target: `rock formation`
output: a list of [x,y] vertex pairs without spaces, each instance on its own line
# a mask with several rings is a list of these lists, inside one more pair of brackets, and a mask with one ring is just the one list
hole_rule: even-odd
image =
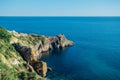
[[62,49],[73,45],[73,42],[69,40],[67,40],[65,36],[63,34],[59,34],[59,35],[53,37],[51,36],[47,36],[32,34],[26,34],[20,33],[13,31],[9,31],[12,35],[12,37],[10,41],[11,45],[12,43],[13,45],[17,51],[18,51],[25,61],[27,61],[29,65],[30,64],[32,67],[33,65],[34,70],[40,75],[43,77],[47,76],[46,75],[47,70],[50,71],[52,70],[46,66],[48,65],[46,63],[42,61],[38,61],[38,59],[40,59],[43,53],[50,52],[48,51],[53,51],[57,49]]
[[33,67],[38,74],[43,77],[45,77],[47,72],[47,66],[46,62],[40,61],[41,62],[36,61],[33,65]]
[[[46,78],[44,78],[38,75],[33,68],[29,63],[26,62],[28,61],[22,60],[24,59],[20,56],[20,52],[19,54],[11,43],[10,45],[10,42],[18,42],[16,41],[20,39],[17,38],[14,39],[14,35],[13,37],[13,34],[9,33],[5,28],[1,27],[0,28],[0,80],[46,80]],[[22,49],[26,51],[23,52],[27,51],[24,49],[26,49],[26,46],[25,48]],[[29,49],[27,46],[28,52],[29,54]],[[14,41],[12,41],[13,39],[15,40]]]
[[53,37],[49,37],[50,42],[51,40],[51,45],[54,51],[54,49],[60,49],[70,46],[74,45],[73,44],[73,42],[69,40],[67,40],[65,36],[62,34],[57,35],[59,36]]

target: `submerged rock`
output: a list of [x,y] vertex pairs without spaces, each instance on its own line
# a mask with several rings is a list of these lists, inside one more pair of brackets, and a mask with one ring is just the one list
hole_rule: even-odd
[[53,68],[48,67],[47,66],[47,71],[50,71],[51,73],[52,69]]

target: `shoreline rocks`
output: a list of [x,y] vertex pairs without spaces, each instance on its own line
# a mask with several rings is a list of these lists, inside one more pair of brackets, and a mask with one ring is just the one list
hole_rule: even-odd
[[45,77],[47,72],[47,63],[43,61],[38,62],[40,61],[36,61],[36,63],[35,61],[33,65],[32,63],[32,65],[34,69],[38,74],[39,75],[43,77]]

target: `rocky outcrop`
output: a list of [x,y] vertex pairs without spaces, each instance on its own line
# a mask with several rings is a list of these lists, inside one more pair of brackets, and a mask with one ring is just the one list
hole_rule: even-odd
[[49,71],[51,71],[51,68],[48,68],[46,63],[42,61],[39,62],[38,59],[40,59],[43,53],[48,53],[46,52],[53,51],[59,49],[63,49],[65,48],[73,45],[73,42],[69,40],[62,34],[60,34],[56,36],[47,36],[32,34],[26,34],[20,33],[13,31],[9,31],[12,35],[11,41],[10,42],[20,54],[23,58],[23,59],[29,63],[37,73],[43,77],[46,76],[46,72]]
[[[41,77],[37,74],[36,73],[31,65],[30,65],[24,60],[23,59],[20,55],[16,50],[12,44],[9,43],[17,43],[18,43],[19,39],[19,37],[15,37],[12,33],[10,34],[5,28],[1,27],[0,28],[0,80],[46,80],[46,79]],[[23,49],[19,46],[21,50],[27,53],[29,53],[29,49],[30,50],[26,45]],[[11,42],[10,41],[11,38]],[[34,50],[33,51],[34,53]]]
[[65,36],[62,34],[57,35],[59,36],[53,37],[49,37],[50,42],[51,40],[51,45],[54,51],[54,49],[60,49],[74,45],[73,44],[73,42],[69,40],[67,40]]
[[23,58],[23,59],[29,63],[34,62],[32,61],[37,61],[37,59],[34,55],[34,52],[36,51],[32,50],[32,48],[24,46],[19,46],[21,45],[14,43],[16,44],[13,44],[15,48],[20,54]]
[[37,61],[33,64],[33,67],[38,74],[43,77],[45,77],[47,72],[47,66],[46,62],[40,61],[41,62]]

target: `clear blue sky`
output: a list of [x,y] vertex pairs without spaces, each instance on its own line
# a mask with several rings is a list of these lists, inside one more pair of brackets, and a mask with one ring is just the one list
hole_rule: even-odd
[[120,0],[0,0],[0,16],[120,16]]

